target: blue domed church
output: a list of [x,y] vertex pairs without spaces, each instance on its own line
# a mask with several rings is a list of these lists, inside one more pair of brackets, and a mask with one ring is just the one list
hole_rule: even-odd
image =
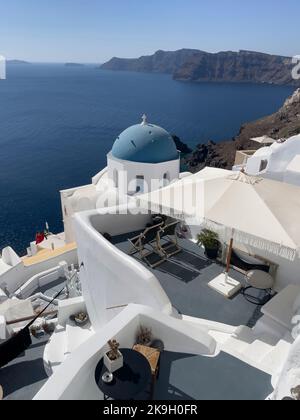
[[172,181],[179,178],[180,166],[180,154],[171,135],[164,129],[158,126],[148,123],[145,114],[141,124],[134,125],[128,128],[119,135],[115,141],[112,150],[107,156],[108,170],[108,177],[113,183],[114,187],[120,189],[126,194],[132,195],[155,190]]
[[64,226],[64,232],[66,243],[71,243],[75,241],[75,236],[72,222],[74,214],[79,212],[125,204],[133,196],[159,189],[180,177],[180,154],[171,135],[161,127],[148,123],[145,114],[141,124],[133,125],[121,133],[114,142],[111,152],[107,156],[107,166],[92,178],[92,184],[61,191],[61,202]]

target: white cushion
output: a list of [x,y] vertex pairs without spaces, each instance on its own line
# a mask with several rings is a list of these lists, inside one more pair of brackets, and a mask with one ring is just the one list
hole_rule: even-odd
[[291,321],[294,315],[294,311],[293,306],[295,302],[295,298],[300,294],[300,286],[294,285],[290,285],[279,293],[265,305],[262,309],[263,314],[271,318],[282,326],[286,328],[290,331],[292,330],[293,326],[291,323]]

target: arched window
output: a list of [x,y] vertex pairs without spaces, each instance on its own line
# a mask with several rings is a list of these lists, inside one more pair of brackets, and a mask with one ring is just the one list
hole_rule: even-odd
[[266,169],[268,165],[268,160],[262,160],[260,164],[260,167],[259,172],[260,172]]
[[136,193],[140,193],[144,192],[144,177],[143,175],[139,175],[137,176],[136,177]]
[[170,182],[170,176],[169,172],[165,172],[167,173],[164,173],[163,178],[163,186],[165,186],[169,184]]
[[113,181],[116,188],[119,188],[119,174],[117,169],[114,169],[113,174]]

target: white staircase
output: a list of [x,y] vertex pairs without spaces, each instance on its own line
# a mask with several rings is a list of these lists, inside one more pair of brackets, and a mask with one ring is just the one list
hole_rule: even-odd
[[54,332],[46,346],[44,353],[44,365],[47,375],[50,377],[65,359],[69,355],[92,335],[94,334],[94,331],[90,324],[90,323],[83,327],[79,327],[72,321],[68,320],[65,326],[60,325],[58,324]]
[[288,333],[281,339],[271,335],[256,335],[249,327],[242,326],[237,329],[235,333],[230,336],[222,345],[222,350],[242,360],[252,366],[263,371],[268,374],[273,375],[280,371],[285,360],[286,359],[293,340],[289,333]]

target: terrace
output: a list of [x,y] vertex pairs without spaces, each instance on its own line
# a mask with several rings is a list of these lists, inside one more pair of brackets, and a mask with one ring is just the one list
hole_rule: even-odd
[[[208,286],[208,283],[224,271],[223,265],[207,259],[202,248],[190,240],[183,239],[179,239],[178,243],[183,250],[154,269],[150,268],[139,256],[137,253],[133,256],[156,276],[169,298],[172,304],[180,313],[191,316],[234,326],[245,325],[252,328],[261,315],[260,308],[248,302],[241,292],[231,299],[226,299]],[[132,232],[132,233],[113,237],[113,243],[122,251],[128,255],[131,246],[127,240],[140,232]],[[231,270],[230,276],[244,284],[244,276],[235,270]]]
[[[123,224],[123,215],[108,218],[115,223],[111,225],[104,221],[105,227],[111,234],[111,242],[121,255],[115,255],[120,263],[123,257],[128,262],[132,259],[141,264],[155,276],[178,312],[186,316],[198,318],[207,323],[220,323],[232,331],[240,325],[253,327],[261,315],[260,308],[248,302],[241,292],[231,299],[226,299],[208,286],[208,282],[225,270],[222,265],[207,259],[202,249],[192,241],[179,238],[180,253],[173,256],[154,269],[150,268],[137,254],[129,258],[130,244],[127,240],[141,231],[132,228],[132,232],[119,234],[121,223],[129,231],[131,223],[140,225],[144,223],[144,216],[139,220],[126,216],[128,223]],[[155,400],[169,399],[174,400],[212,399],[231,400],[264,400],[272,391],[271,376],[265,372],[220,349],[216,352],[215,357],[206,357],[198,353],[197,346],[191,344],[182,336],[175,347],[171,346],[161,353],[159,374],[153,396]],[[46,377],[41,361],[46,336],[37,342],[22,356],[0,371],[0,382],[4,387],[5,399],[31,399],[45,383]],[[79,382],[84,385],[80,389],[72,390],[72,398],[102,399],[103,395],[96,386],[94,376],[96,364],[104,347],[100,348],[94,356],[86,354],[86,366],[76,375],[80,375],[84,372],[88,373],[88,378],[84,377]],[[103,346],[107,335],[113,334],[124,348],[132,348],[134,341],[134,330],[137,322],[121,325],[120,314],[113,319],[110,327],[103,332]],[[147,319],[146,323],[155,329],[166,344],[170,334],[164,326],[157,327],[157,321]],[[244,282],[243,275],[231,269],[231,276],[237,280]],[[101,256],[102,263],[106,262],[104,254],[98,249],[96,254]],[[118,271],[124,279],[128,276],[119,266]],[[95,229],[99,232],[103,231],[100,225]],[[139,398],[149,398],[147,393]],[[115,324],[118,332],[113,333]],[[104,247],[108,245],[105,240]],[[107,279],[112,279],[111,274]],[[55,374],[53,379],[55,384]]]

